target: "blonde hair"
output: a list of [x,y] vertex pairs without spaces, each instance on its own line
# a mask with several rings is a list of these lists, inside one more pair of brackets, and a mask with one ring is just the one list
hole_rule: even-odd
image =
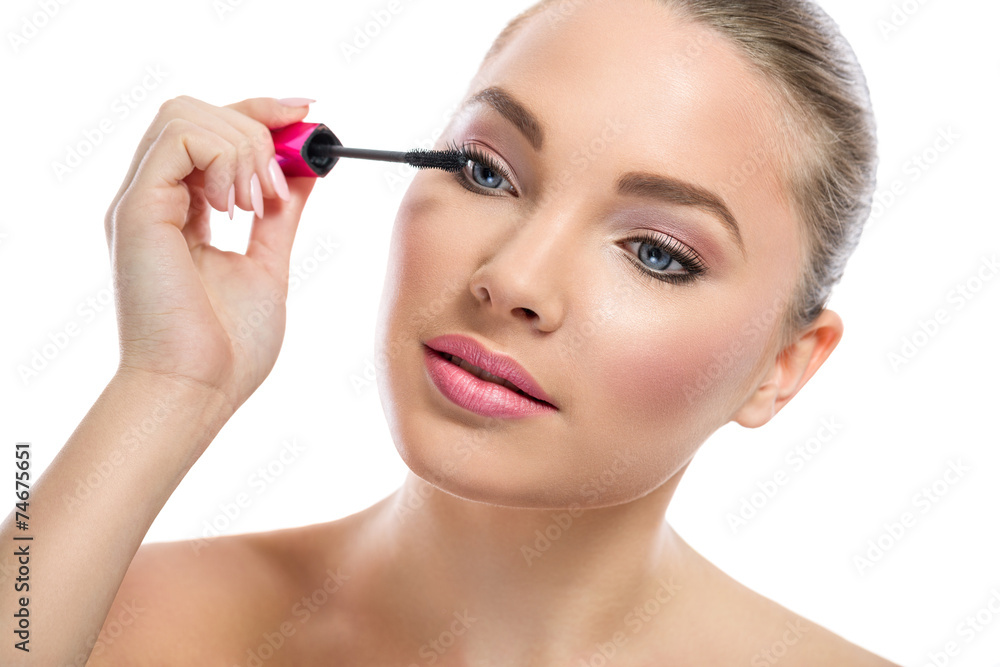
[[[797,130],[794,134],[803,138],[785,177],[796,212],[803,223],[805,263],[778,328],[782,348],[821,313],[858,242],[873,201],[877,163],[875,122],[865,76],[852,49],[833,20],[816,4],[807,0],[648,0],[664,7],[680,10],[680,14],[729,38],[756,68],[770,81],[786,104]],[[521,26],[543,10],[564,11],[568,2],[571,8],[584,0],[541,0],[513,19],[499,34],[484,58],[484,65],[504,48]]]

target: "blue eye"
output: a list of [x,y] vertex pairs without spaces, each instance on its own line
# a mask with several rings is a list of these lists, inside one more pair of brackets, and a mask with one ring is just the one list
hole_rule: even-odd
[[485,188],[492,189],[500,189],[503,184],[507,183],[506,189],[511,189],[510,183],[504,177],[486,165],[470,160],[470,164],[472,164],[472,176],[474,181]]
[[640,244],[640,250],[638,254],[639,259],[646,263],[652,264],[651,268],[656,271],[665,271],[673,267],[673,270],[684,269],[684,266],[676,259],[665,251],[663,247],[643,241]]
[[492,155],[484,152],[478,146],[468,145],[459,146],[453,143],[448,148],[465,154],[468,159],[466,166],[454,174],[460,185],[474,193],[492,196],[504,196],[503,191],[509,192],[511,196],[518,197],[517,191],[511,183],[512,177],[510,171],[496,158]]
[[695,279],[707,270],[700,257],[694,252],[674,239],[668,238],[661,239],[649,232],[626,240],[627,246],[638,246],[634,254],[629,254],[629,260],[650,277],[666,282],[683,283]]

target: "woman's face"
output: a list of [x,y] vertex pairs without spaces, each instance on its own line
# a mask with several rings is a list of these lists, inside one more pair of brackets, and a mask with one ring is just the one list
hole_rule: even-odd
[[[768,87],[725,38],[679,19],[654,3],[598,1],[565,3],[532,19],[480,73],[470,88],[469,103],[457,113],[436,146],[473,145],[511,172],[509,179],[486,167],[470,165],[459,175],[427,169],[417,173],[397,213],[378,328],[379,388],[392,435],[403,460],[418,476],[457,496],[502,505],[530,507],[606,506],[640,498],[673,476],[712,432],[733,418],[774,363],[776,327],[800,267],[799,230],[780,179],[779,149],[786,135]],[[424,343],[442,334],[462,334],[521,363],[559,408],[521,419],[484,417],[454,403],[441,392],[425,367]]]

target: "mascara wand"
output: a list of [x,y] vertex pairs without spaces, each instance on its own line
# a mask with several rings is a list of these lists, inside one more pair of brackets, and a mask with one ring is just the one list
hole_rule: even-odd
[[438,151],[416,150],[401,152],[344,147],[328,127],[322,124],[301,122],[271,131],[277,161],[285,176],[325,177],[341,157],[356,158],[409,164],[418,168],[436,168],[454,172],[460,171],[468,163],[468,157],[461,151]]

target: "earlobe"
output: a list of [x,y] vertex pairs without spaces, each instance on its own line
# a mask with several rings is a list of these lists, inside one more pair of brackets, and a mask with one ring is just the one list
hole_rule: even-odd
[[805,384],[826,360],[843,336],[843,321],[834,311],[825,309],[793,342],[779,352],[771,365],[767,374],[744,404],[730,418],[746,428],[757,428],[767,423]]

